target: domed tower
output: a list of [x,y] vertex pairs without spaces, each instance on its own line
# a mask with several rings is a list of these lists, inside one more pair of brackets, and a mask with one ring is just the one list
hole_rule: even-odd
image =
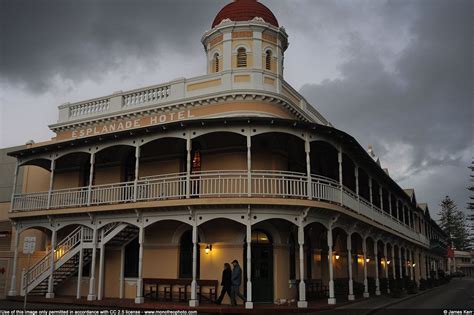
[[[207,56],[207,74],[218,73],[224,74],[228,71],[242,71],[257,70],[252,72],[252,82],[257,85],[273,84],[278,92],[280,90],[283,73],[283,60],[284,52],[288,46],[288,37],[283,27],[280,27],[276,17],[267,7],[256,0],[235,0],[222,8],[216,16],[209,31],[204,34],[202,40]],[[246,80],[243,75],[240,80]]]

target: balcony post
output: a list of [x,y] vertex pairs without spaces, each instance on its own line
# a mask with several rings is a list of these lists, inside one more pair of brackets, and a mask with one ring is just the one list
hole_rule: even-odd
[[327,234],[328,256],[329,268],[329,293],[328,304],[336,304],[335,292],[334,291],[333,269],[333,253],[332,249],[333,245],[332,224],[331,224],[328,229]]
[[388,273],[389,268],[388,261],[387,244],[387,242],[385,242],[384,245],[384,255],[385,261],[384,268],[385,276],[387,283],[387,293],[390,293],[389,276],[389,271]]
[[14,171],[13,184],[11,200],[11,204],[10,207],[11,211],[14,210],[15,207],[14,206],[16,190],[17,181],[19,169],[20,166],[17,158]]
[[197,226],[196,217],[194,217],[194,220],[192,228],[192,238],[193,246],[192,267],[192,271],[191,294],[191,298],[189,301],[189,306],[194,307],[200,306],[199,305],[199,301],[197,298],[197,263],[198,239]]
[[363,253],[363,262],[364,286],[364,291],[363,296],[364,298],[368,298],[370,295],[368,289],[367,269],[367,260],[366,262],[367,256],[367,237],[366,235],[363,239],[362,245]]
[[125,246],[127,245],[125,245],[121,247],[120,270],[120,283],[119,294],[119,298],[122,299],[124,298],[124,277],[125,259]]
[[405,225],[406,224],[405,211],[405,207],[406,206],[402,205],[402,221]]
[[399,265],[400,279],[403,279],[403,271],[402,266],[403,268],[402,261],[401,247],[400,244],[398,248],[399,250]]
[[413,275],[414,270],[413,267],[413,257],[411,249],[409,252],[410,270],[410,280],[414,281],[413,280],[414,278]]
[[253,309],[252,295],[252,291],[251,270],[251,232],[252,228],[250,222],[248,222],[246,226],[246,241],[247,249],[246,247],[247,253],[247,290],[245,306],[246,309]]
[[378,256],[378,241],[376,240],[374,240],[374,245],[375,271],[375,282],[376,288],[375,295],[377,296],[381,295],[380,288],[379,274],[378,263],[379,265]]
[[[13,226],[15,230],[14,237],[14,253],[13,260],[12,273],[10,286],[10,290],[8,293],[9,296],[15,296],[17,295],[16,286],[16,273],[17,267],[19,238],[20,232],[19,234],[18,228],[16,222],[13,221]],[[23,288],[22,286],[21,289]]]
[[251,136],[250,132],[251,128],[249,128],[247,136],[247,195],[249,198],[252,194],[252,188],[251,171],[252,167],[251,166]]
[[192,144],[190,135],[189,131],[187,136],[186,143],[186,149],[187,153],[186,164],[186,198],[190,198],[190,193],[191,185],[190,181],[191,167],[191,156]]
[[340,201],[341,207],[343,204],[343,166],[342,151],[341,147],[339,147],[338,154],[338,162],[339,176],[340,194]]
[[90,206],[92,198],[92,189],[94,174],[95,155],[95,154],[93,151],[90,156],[90,161],[89,178],[89,182],[87,196],[87,205]]
[[383,192],[382,185],[379,185],[379,192],[380,204],[380,208],[383,212],[384,211],[383,200]]
[[304,279],[304,229],[303,222],[300,218],[300,221],[298,225],[298,233],[299,255],[299,270],[300,274],[299,276],[300,280],[299,285],[299,299],[297,303],[298,308],[307,308],[308,304],[306,300],[306,287]]
[[48,290],[46,294],[46,299],[54,298],[54,276],[53,278],[55,260],[57,232],[55,226],[52,231],[51,246],[50,270],[50,273],[48,281]]
[[51,204],[51,200],[52,192],[54,184],[55,163],[55,159],[53,157],[51,160],[50,173],[50,177],[48,194],[47,201],[47,209],[50,209]]
[[352,233],[348,233],[346,242],[347,244],[347,255],[348,271],[349,281],[348,285],[349,287],[349,291],[348,300],[355,300],[355,297],[353,291],[353,286],[352,263],[351,244],[351,237]]
[[94,226],[93,230],[92,251],[92,257],[90,270],[89,289],[89,293],[87,299],[89,301],[91,301],[96,300],[95,289],[95,277],[96,257],[97,244],[98,232],[97,227]]
[[394,244],[392,244],[391,249],[391,259],[393,275],[392,276],[395,281],[396,278],[396,262],[395,257]]
[[431,269],[428,256],[425,253],[424,257],[425,271],[425,273],[426,279],[430,279],[430,271]]
[[390,191],[387,191],[388,195],[388,201],[389,211],[392,218],[394,217],[393,215],[392,208],[391,195]]
[[359,173],[358,168],[359,170],[358,166],[355,166],[354,170],[355,174],[355,183],[357,199],[359,201],[360,198],[359,193]]
[[137,200],[138,192],[138,188],[139,170],[140,150],[140,147],[137,143],[137,145],[135,149],[135,169],[134,186],[134,190],[133,201],[136,202]]
[[309,200],[313,199],[312,198],[312,190],[311,173],[311,169],[310,150],[310,142],[308,138],[308,135],[306,135],[305,142],[306,163],[307,181],[307,195]]
[[[79,255],[78,273],[77,284],[76,295],[76,299],[80,299],[81,297],[81,284],[82,280],[83,262],[83,252],[82,243]],[[84,227],[83,229],[82,227],[82,233],[83,231]],[[82,239],[82,234],[81,237]]]
[[373,205],[373,199],[372,184],[372,179],[373,178],[369,177],[369,197],[372,210],[374,206]]
[[396,199],[396,217],[398,221],[401,221],[400,212],[399,201],[400,200]]
[[102,300],[103,296],[104,268],[105,249],[104,238],[104,228],[102,228],[101,231],[101,239],[99,247],[100,252],[99,261],[99,269],[98,290],[97,300]]
[[138,237],[139,245],[138,269],[138,277],[136,287],[137,291],[136,292],[135,304],[140,304],[144,303],[143,288],[143,264],[144,236],[145,238],[144,232],[144,228],[143,223],[142,223],[139,228],[139,233]]

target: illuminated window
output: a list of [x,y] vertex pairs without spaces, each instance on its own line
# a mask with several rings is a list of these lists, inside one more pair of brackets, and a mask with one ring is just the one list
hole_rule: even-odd
[[266,70],[271,70],[271,62],[272,54],[270,50],[267,50],[266,53]]
[[200,150],[196,150],[193,155],[192,162],[192,173],[200,172],[201,170],[201,155]]
[[247,56],[246,49],[244,48],[239,48],[237,51],[237,67],[247,67]]

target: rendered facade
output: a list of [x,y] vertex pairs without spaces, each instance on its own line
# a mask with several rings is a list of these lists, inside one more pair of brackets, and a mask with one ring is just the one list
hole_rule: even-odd
[[[8,216],[13,225],[9,295],[40,294],[52,299],[57,294],[85,297],[89,300],[109,298],[127,298],[139,303],[160,295],[175,296],[192,306],[213,298],[211,280],[220,280],[223,263],[238,259],[244,272],[242,290],[247,297],[246,308],[253,308],[254,303],[294,303],[299,307],[306,307],[309,300],[323,298],[333,305],[339,296],[352,300],[357,295],[367,297],[389,291],[395,279],[408,278],[418,283],[446,269],[446,237],[430,217],[427,205],[417,203],[414,190],[403,190],[381,166],[371,150],[365,151],[353,137],[335,128],[284,79],[284,54],[288,46],[288,35],[270,10],[255,0],[238,0],[224,7],[201,39],[207,56],[208,74],[60,106],[58,122],[50,127],[57,135],[48,142],[29,145],[8,154],[17,160],[11,185],[15,187],[9,205]],[[34,264],[26,271],[26,258],[21,252],[24,236],[37,235],[39,252],[33,257]],[[153,279],[183,280],[168,291],[158,285],[152,289]]]

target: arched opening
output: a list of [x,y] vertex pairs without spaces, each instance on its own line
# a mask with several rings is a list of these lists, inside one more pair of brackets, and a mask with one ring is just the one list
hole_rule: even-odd
[[139,177],[140,179],[147,178],[151,178],[155,176],[160,176],[168,174],[174,174],[184,172],[186,171],[186,140],[179,138],[160,138],[147,143],[141,146],[140,151],[140,158]]
[[364,261],[363,250],[363,239],[359,233],[355,232],[351,236],[352,253],[353,257],[352,261],[353,275],[353,290],[355,296],[362,296],[364,291],[364,265],[367,261]]
[[238,68],[243,67],[247,67],[247,53],[245,48],[241,47],[242,48],[238,48],[237,53],[237,66]]
[[265,53],[265,66],[266,70],[272,70],[272,54],[271,50],[267,50]]
[[390,207],[388,195],[388,191],[383,186],[382,189],[382,193],[383,209],[386,213],[390,214]]
[[356,191],[355,165],[354,162],[349,157],[349,156],[344,153],[342,155],[343,161],[342,159],[343,177],[343,185],[348,188],[354,192]]
[[375,206],[379,208],[381,207],[380,198],[380,187],[378,183],[378,182],[373,179],[372,180],[372,202]]
[[135,177],[135,148],[130,146],[122,145],[118,145],[116,146],[108,147],[96,153],[95,162],[94,177],[93,184],[98,185],[133,181]]
[[62,156],[56,160],[55,168],[55,172],[53,189],[61,189],[88,186],[90,178],[90,154],[83,152],[75,152]]
[[327,230],[325,226],[318,222],[309,224],[305,228],[305,251],[304,255],[305,263],[305,271],[306,297],[308,301],[315,300],[328,297],[328,293],[327,289],[329,280],[329,267],[327,239]]
[[339,182],[339,173],[338,154],[338,150],[333,146],[329,143],[324,141],[312,141],[311,144],[311,173],[315,174],[332,179]]
[[367,201],[371,200],[370,199],[369,180],[369,178],[366,172],[361,168],[358,169],[359,189],[359,193],[360,197],[361,197]]
[[348,276],[347,234],[342,228],[338,227],[332,230],[333,236],[333,256],[332,258],[333,266],[334,286],[336,298],[341,297],[345,298],[349,293],[348,280],[349,274]]

